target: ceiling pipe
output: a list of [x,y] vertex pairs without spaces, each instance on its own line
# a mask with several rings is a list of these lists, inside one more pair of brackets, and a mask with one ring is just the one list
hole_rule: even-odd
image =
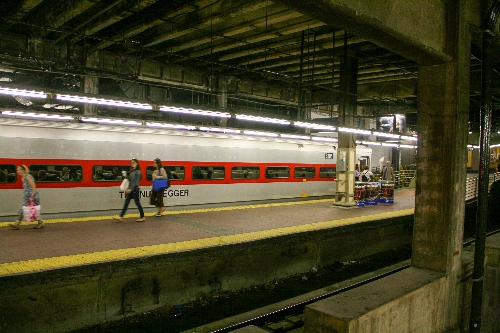
[[480,147],[480,161],[478,179],[478,207],[476,219],[476,232],[474,262],[474,269],[472,279],[472,287],[471,310],[469,329],[470,333],[480,333],[482,313],[482,303],[484,276],[484,267],[486,235],[488,212],[489,161],[489,152],[491,128],[492,100],[491,82],[492,70],[492,63],[491,48],[493,39],[495,35],[494,31],[498,17],[500,13],[500,1],[496,0],[489,9],[488,14],[483,23],[482,44],[481,110]]

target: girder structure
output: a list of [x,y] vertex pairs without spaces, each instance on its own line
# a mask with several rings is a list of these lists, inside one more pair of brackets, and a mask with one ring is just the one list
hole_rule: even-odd
[[[103,91],[114,82],[117,88],[122,81],[134,82],[139,85],[165,89],[182,89],[199,93],[217,94],[217,89],[209,82],[218,76],[231,77],[228,89],[229,97],[246,99],[255,102],[282,104],[299,103],[300,90],[315,95],[314,103],[324,105],[319,111],[329,112],[328,103],[338,104],[338,100],[327,96],[336,96],[339,88],[339,68],[341,59],[346,53],[358,59],[358,100],[375,105],[382,100],[408,99],[409,112],[415,112],[416,94],[400,93],[410,91],[408,84],[416,85],[418,74],[418,61],[422,51],[411,53],[395,47],[363,38],[372,36],[362,26],[358,27],[341,15],[335,18],[307,8],[300,2],[289,0],[272,1],[263,0],[24,0],[0,2],[0,75],[5,68],[3,76],[15,76],[10,71],[30,77],[24,84],[52,85],[59,78],[92,76],[103,80]],[[446,54],[434,49],[440,39],[431,39],[422,49],[431,51],[436,61],[446,58]],[[192,103],[195,98],[186,98],[190,93],[174,93],[171,100],[181,103]],[[128,97],[151,97],[145,93]],[[265,96],[252,93],[265,89]],[[394,38],[389,30],[387,44]],[[387,84],[394,85],[394,90],[387,89]],[[362,85],[370,85],[370,89],[362,89]],[[387,27],[391,29],[393,23],[387,22]],[[493,95],[494,102],[500,98]],[[130,91],[121,91],[126,96]]]

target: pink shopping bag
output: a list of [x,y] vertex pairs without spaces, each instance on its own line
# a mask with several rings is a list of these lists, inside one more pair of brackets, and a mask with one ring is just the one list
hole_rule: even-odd
[[25,206],[23,206],[23,220],[29,222],[35,221],[40,219],[41,210],[41,206],[39,205],[35,205],[34,201],[30,198],[29,204]]

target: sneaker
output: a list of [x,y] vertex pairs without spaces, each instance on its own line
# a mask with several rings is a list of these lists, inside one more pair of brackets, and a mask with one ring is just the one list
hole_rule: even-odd
[[140,218],[135,221],[137,222],[144,222],[145,220],[145,218]]
[[162,217],[162,214],[160,213],[158,213],[154,216],[157,217]]
[[124,222],[123,218],[121,217],[114,217],[112,218],[116,221],[114,222]]
[[39,229],[44,228],[44,222],[40,220],[39,222],[38,220],[38,224],[33,227],[33,229]]

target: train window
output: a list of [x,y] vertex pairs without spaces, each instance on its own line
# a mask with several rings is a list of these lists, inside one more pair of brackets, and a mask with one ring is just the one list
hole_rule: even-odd
[[128,171],[131,167],[128,165],[116,165],[112,166],[104,165],[94,165],[92,171],[92,179],[97,182],[106,181],[121,181],[123,178],[122,171]]
[[46,182],[61,181],[78,182],[82,181],[82,166],[78,165],[29,165],[30,174],[34,177],[37,182]]
[[288,167],[266,167],[266,178],[289,178],[290,176],[290,168]]
[[232,179],[258,179],[260,176],[260,168],[255,166],[239,166],[237,167],[232,167],[232,170],[231,175]]
[[314,178],[316,174],[316,168],[314,167],[295,167],[294,170],[294,177],[297,178]]
[[16,182],[17,177],[16,170],[16,166],[12,164],[0,164],[0,183],[11,183]]
[[193,169],[192,174],[192,178],[195,179],[212,179],[210,180],[224,179],[225,177],[225,167],[221,166],[194,166]]
[[328,178],[335,177],[336,175],[336,167],[320,167],[320,178]]
[[[167,173],[168,178],[172,180],[184,180],[185,176],[185,170],[184,166],[163,165],[163,167]],[[152,181],[152,175],[155,170],[154,166],[147,166],[146,171],[146,180],[151,181]]]

